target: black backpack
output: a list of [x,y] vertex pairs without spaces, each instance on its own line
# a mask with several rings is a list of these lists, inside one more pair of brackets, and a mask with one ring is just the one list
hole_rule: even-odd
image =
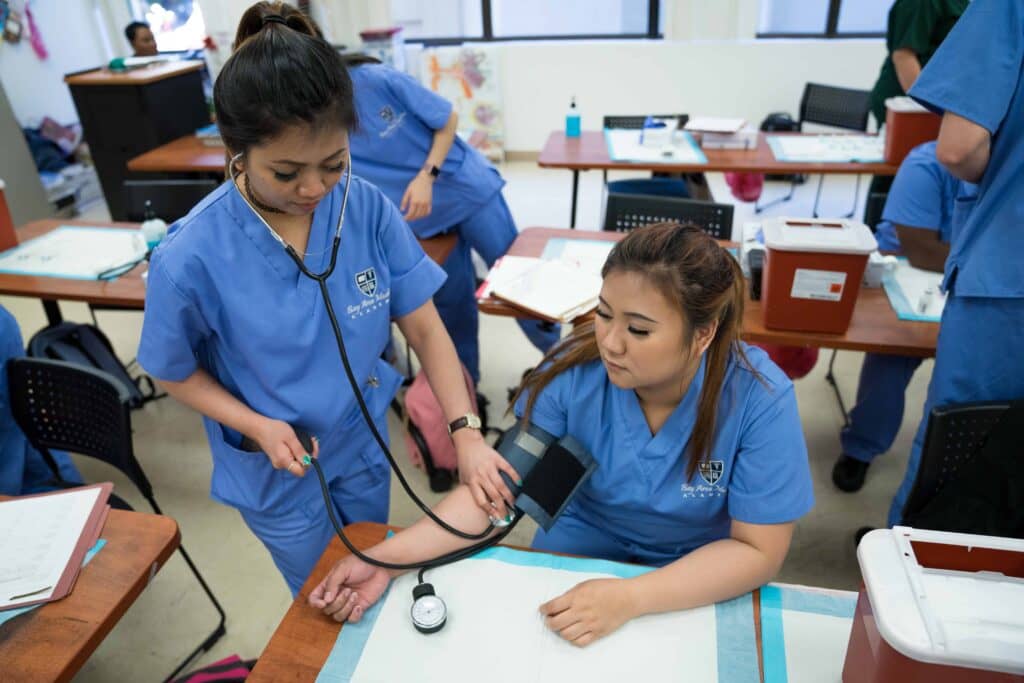
[[109,340],[98,328],[92,325],[72,322],[63,322],[40,330],[30,339],[27,349],[28,356],[58,360],[96,369],[106,372],[123,385],[128,394],[130,407],[134,409],[153,399],[163,397],[157,391],[151,379],[145,373],[136,378],[132,377],[125,366],[117,357]]

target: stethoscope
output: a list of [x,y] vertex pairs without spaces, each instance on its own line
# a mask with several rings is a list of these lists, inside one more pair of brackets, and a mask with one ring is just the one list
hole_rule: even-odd
[[[229,174],[236,189],[246,204],[293,261],[302,275],[317,282],[329,317],[344,370],[366,424],[406,493],[428,517],[445,530],[458,537],[469,540],[480,541],[465,548],[416,563],[391,563],[375,559],[359,551],[346,536],[336,516],[325,478],[317,459],[304,458],[303,464],[314,468],[318,478],[330,520],[339,538],[351,553],[366,563],[386,569],[401,571],[419,569],[419,584],[413,593],[418,604],[425,598],[435,598],[429,602],[439,601],[429,584],[423,582],[424,571],[455,562],[497,544],[510,532],[522,517],[522,512],[517,510],[510,523],[491,516],[489,526],[481,533],[468,533],[453,527],[436,515],[412,490],[371,417],[351,367],[341,331],[326,282],[335,269],[351,184],[352,156],[348,156],[344,191],[338,221],[333,240],[329,264],[323,272],[315,273],[308,268],[294,248],[283,239],[269,224],[238,185],[237,180],[239,173],[235,164],[244,156],[240,152],[229,161]],[[412,616],[417,628],[424,632],[438,631],[441,627],[424,628],[417,622],[415,602]],[[503,528],[500,533],[492,537],[488,537],[496,528]],[[429,587],[429,594],[422,590]]]

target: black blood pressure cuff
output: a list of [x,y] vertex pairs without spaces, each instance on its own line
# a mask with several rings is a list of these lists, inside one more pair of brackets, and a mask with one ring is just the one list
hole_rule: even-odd
[[505,433],[497,447],[498,452],[512,465],[522,478],[523,483],[520,487],[502,472],[505,483],[516,496],[516,507],[532,518],[547,532],[552,527],[578,489],[589,477],[597,467],[597,463],[575,438],[568,436],[559,439],[532,424],[521,421]]

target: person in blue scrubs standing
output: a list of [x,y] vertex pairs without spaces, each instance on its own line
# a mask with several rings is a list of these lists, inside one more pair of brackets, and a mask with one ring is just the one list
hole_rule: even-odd
[[978,186],[957,201],[953,221],[953,236],[942,282],[948,296],[942,317],[935,364],[922,419],[913,445],[907,472],[890,508],[889,525],[901,522],[904,506],[916,477],[929,416],[933,407],[982,401],[1024,399],[1024,364],[1018,359],[1024,344],[1024,170],[1024,2],[1002,0],[973,0],[910,90],[909,95],[943,116],[936,151],[939,160],[955,177]]
[[[547,534],[538,530],[533,548],[660,567],[638,578],[587,581],[539,607],[549,628],[576,645],[587,645],[640,615],[695,607],[735,597],[765,583],[777,573],[788,551],[795,522],[813,507],[812,483],[793,385],[761,350],[738,341],[744,300],[743,278],[735,259],[697,227],[662,224],[632,231],[612,251],[603,269],[603,284],[594,322],[578,326],[525,381],[514,410],[520,418],[557,437],[572,435],[599,463]],[[387,585],[389,574],[349,556],[337,564],[311,593],[309,603],[339,621],[358,621]],[[426,519],[378,545],[373,554],[380,560],[408,562],[432,557],[462,545]],[[457,488],[437,508],[445,518],[482,528],[486,521],[466,491]]]
[[[0,495],[16,496],[43,492],[60,488],[55,481],[54,472],[46,463],[41,453],[31,446],[14,419],[11,408],[7,372],[0,372]],[[25,356],[25,349],[18,323],[7,309],[0,305],[0,371],[10,359]],[[82,477],[66,452],[50,451],[60,477],[65,482],[76,484],[82,483]]]
[[[935,155],[936,142],[932,141],[915,147],[903,161],[889,191],[882,217],[875,234],[880,251],[904,254],[913,267],[941,273],[949,250],[953,209],[962,183],[940,164]],[[858,386],[856,403],[849,414],[849,423],[841,432],[842,452],[832,471],[833,483],[841,490],[854,493],[863,486],[868,468],[873,459],[891,448],[902,423],[906,388],[923,359],[918,357],[868,353],[864,357]]]
[[[480,382],[479,317],[475,296],[476,284],[471,252],[475,250],[489,267],[506,252],[519,232],[501,192],[505,182],[494,167],[477,151],[456,136],[458,118],[450,102],[406,75],[362,54],[346,57],[353,82],[360,126],[351,135],[352,157],[361,175],[379,188],[401,210],[416,236],[425,239],[441,233],[458,232],[459,242],[443,266],[448,277],[443,287],[435,294],[434,301],[463,361],[475,382]],[[559,339],[559,329],[537,321],[520,321],[520,326],[538,349],[545,351]]]
[[[344,372],[319,284],[303,275],[284,249],[291,246],[313,273],[327,269],[346,187],[349,194],[337,265],[327,284],[352,366],[370,414],[381,433],[387,434],[386,411],[402,379],[382,358],[394,319],[414,348],[448,420],[456,421],[472,412],[456,353],[430,299],[445,278],[439,267],[425,255],[392,203],[377,189],[349,171],[349,133],[357,124],[351,81],[337,51],[317,36],[308,18],[289,4],[260,2],[248,9],[239,23],[234,50],[215,83],[214,96],[220,132],[231,156],[231,178],[171,227],[151,261],[139,363],[177,399],[202,413],[214,461],[210,495],[236,509],[269,551],[293,594],[297,593],[333,533],[317,477],[303,475],[305,450],[293,430],[293,424],[317,438],[312,456],[319,457],[335,510],[344,525],[358,520],[387,521],[390,481],[388,464],[364,421]],[[453,431],[460,468],[465,468],[480,505],[507,515],[503,501],[511,496],[497,472],[510,468],[474,428]],[[243,448],[246,436],[257,448]]]

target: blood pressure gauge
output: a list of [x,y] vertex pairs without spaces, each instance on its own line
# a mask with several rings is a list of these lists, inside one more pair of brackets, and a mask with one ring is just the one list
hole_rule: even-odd
[[443,628],[446,622],[447,609],[443,600],[435,594],[432,584],[428,583],[420,583],[412,590],[414,601],[411,608],[411,617],[413,624],[418,631],[425,634],[435,633]]

